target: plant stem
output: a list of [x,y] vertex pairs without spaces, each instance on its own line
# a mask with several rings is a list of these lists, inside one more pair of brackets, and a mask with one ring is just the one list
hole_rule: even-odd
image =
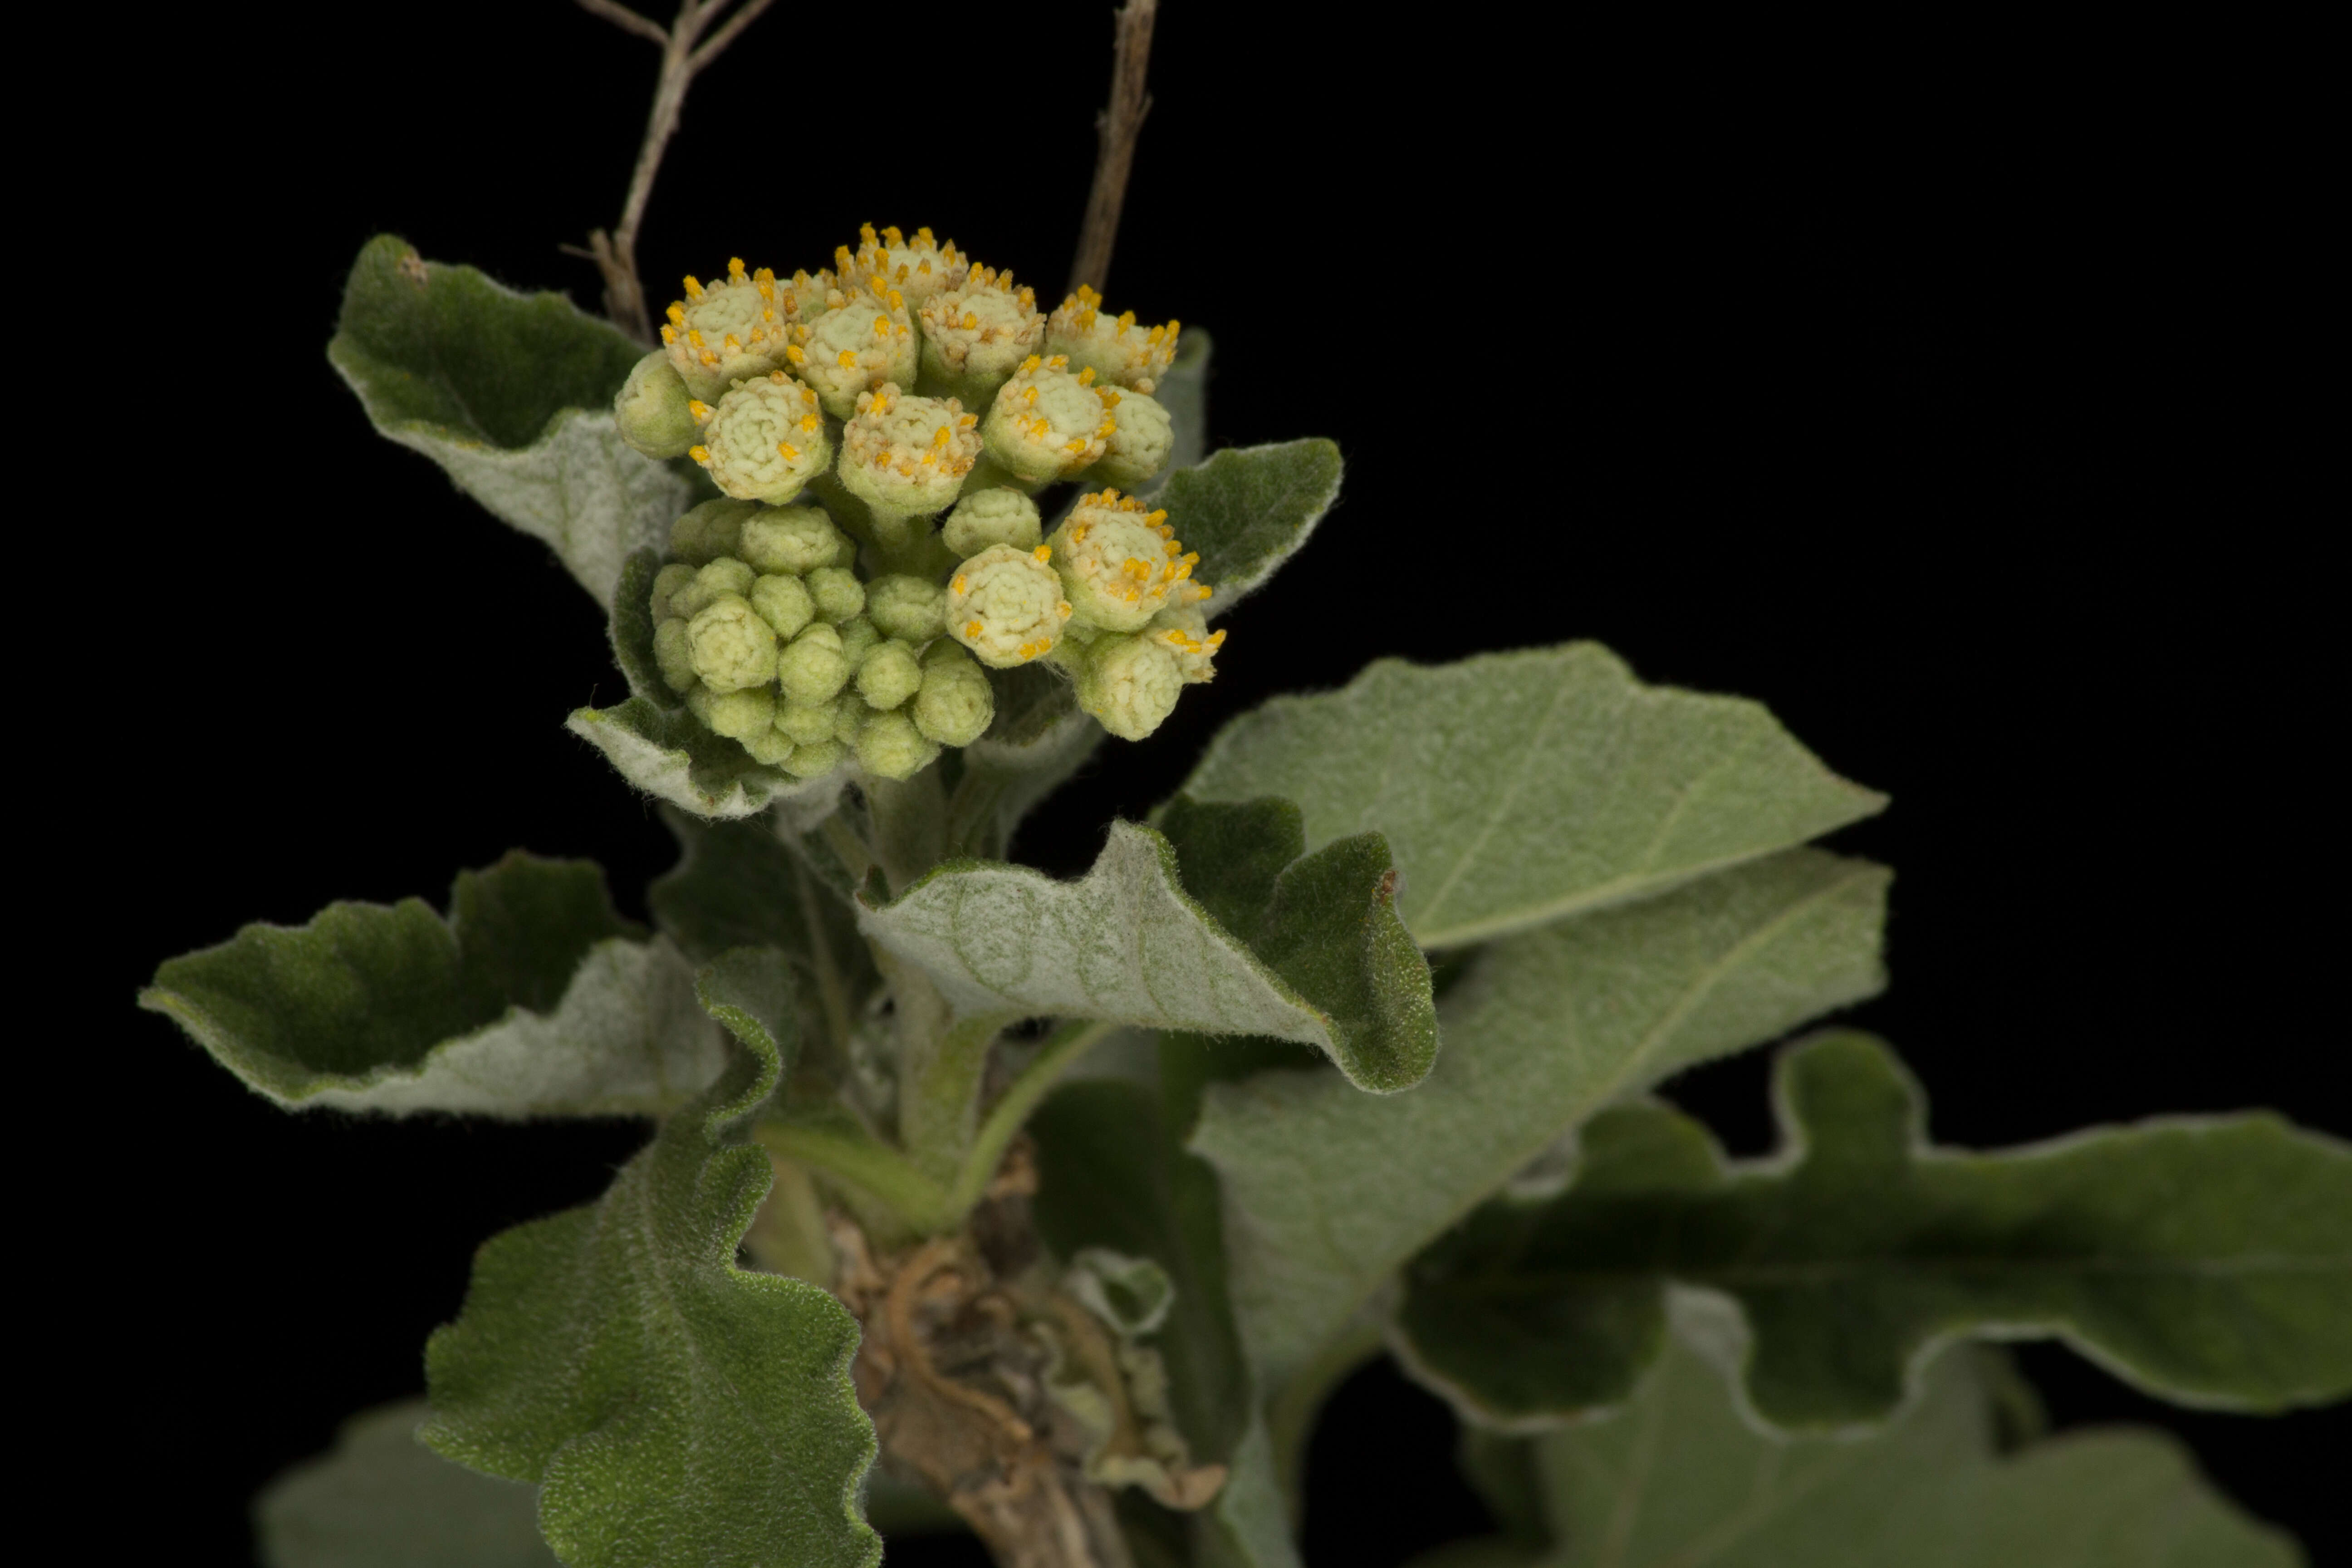
[[1146,88],[1147,66],[1158,0],[1129,0],[1117,15],[1115,57],[1108,105],[1097,118],[1098,157],[1069,284],[1072,292],[1084,284],[1100,292],[1106,283],[1139,132],[1152,103]]
[[1037,1054],[991,1108],[971,1142],[948,1196],[950,1208],[960,1217],[979,1202],[1012,1140],[1065,1071],[1090,1048],[1119,1026],[1101,1019],[1066,1022],[1043,1043]]
[[873,1137],[845,1113],[836,1117],[801,1119],[773,1118],[758,1122],[751,1136],[770,1152],[851,1183],[888,1205],[913,1231],[937,1231],[952,1223],[945,1187],[917,1170],[905,1155]]

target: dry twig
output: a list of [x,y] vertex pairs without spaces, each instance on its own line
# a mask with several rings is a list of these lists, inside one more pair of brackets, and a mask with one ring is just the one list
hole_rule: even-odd
[[1152,103],[1146,88],[1147,66],[1158,0],[1129,0],[1117,15],[1115,58],[1108,106],[1097,118],[1098,158],[1069,284],[1072,293],[1082,284],[1100,292],[1106,282],[1139,132]]
[[662,47],[663,59],[645,137],[619,221],[612,230],[592,230],[587,248],[564,247],[595,260],[604,281],[604,309],[610,320],[640,342],[651,345],[654,333],[635,258],[637,235],[664,152],[677,127],[688,87],[773,1],[748,0],[714,32],[710,30],[734,0],[683,0],[675,21],[666,29],[614,0],[576,0],[582,8]]

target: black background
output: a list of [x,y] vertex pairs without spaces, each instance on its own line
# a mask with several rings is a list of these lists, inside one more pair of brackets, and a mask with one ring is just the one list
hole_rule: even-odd
[[[1024,857],[1066,873],[1089,861],[1109,816],[1145,812],[1221,722],[1276,691],[1333,687],[1382,653],[1429,660],[1580,637],[1607,641],[1646,679],[1759,697],[1836,769],[1894,795],[1894,810],[1835,841],[1895,865],[1889,994],[1853,1015],[1895,1040],[1928,1086],[1940,1140],[1992,1146],[2155,1113],[2278,1105],[2309,1125],[2352,1135],[2331,994],[2341,775],[2325,758],[2333,584],[2308,543],[2307,426],[2264,414],[2315,301],[2298,100],[2218,40],[1974,30],[1816,34],[1664,20],[1648,36],[1457,13],[1168,0],[1110,301],[1213,331],[1213,433],[1221,445],[1329,434],[1350,465],[1341,505],[1277,583],[1234,614],[1221,674],[1146,745],[1116,743],[1026,831]],[[125,264],[159,266],[192,338],[178,378],[146,383],[147,447],[78,446],[72,570],[135,577],[115,670],[77,673],[50,777],[101,848],[74,874],[95,1025],[70,1030],[85,1208],[57,1242],[89,1290],[59,1327],[89,1339],[65,1412],[186,1562],[244,1561],[246,1499],[352,1410],[417,1389],[421,1340],[459,1305],[471,1247],[497,1228],[593,1197],[642,1135],[634,1128],[366,1123],[275,1111],[130,999],[158,959],[344,898],[430,897],[511,846],[603,859],[626,908],[673,855],[654,814],[561,724],[571,707],[618,694],[597,611],[535,542],[499,527],[419,458],[379,442],[321,356],[349,258],[375,231],[594,306],[593,270],[555,248],[616,215],[651,87],[654,47],[550,2],[215,15],[125,40],[146,86],[126,100],[136,152],[82,151],[110,191],[75,243],[142,247],[76,261],[119,288]],[[1108,5],[798,7],[785,5],[697,86],[649,214],[642,258],[654,291],[725,261],[817,266],[864,221],[929,226],[1058,296],[1083,206],[1111,35]],[[1482,1522],[1451,1470],[1443,1410],[1382,1367],[1344,1387],[1311,1457],[1308,1562],[1376,1568]],[[2349,1539],[2325,1475],[2352,1449],[2352,1408],[2259,1420],[2158,1405],[2055,1347],[2025,1353],[2062,1426],[2126,1418],[2171,1427],[2236,1498],[2341,1561]],[[1763,1052],[1675,1084],[1744,1153],[1767,1146]],[[954,1542],[894,1549],[893,1562],[977,1562]]]

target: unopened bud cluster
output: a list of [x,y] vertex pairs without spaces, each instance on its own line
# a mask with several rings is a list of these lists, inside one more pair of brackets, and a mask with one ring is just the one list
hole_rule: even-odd
[[[902,779],[985,732],[995,716],[986,672],[1043,661],[1075,681],[1079,704],[1116,735],[1141,740],[1167,718],[1184,685],[1209,680],[1224,633],[1207,630],[1199,606],[1211,595],[1165,514],[1130,493],[1164,469],[1173,447],[1171,419],[1150,393],[1171,363],[1179,329],[1107,316],[1089,289],[1041,314],[1033,291],[931,237],[869,227],[826,268],[782,279],[732,259],[723,283],[688,279],[661,331],[663,346],[635,367],[614,405],[623,439],[653,458],[691,458],[723,496],[678,518],[650,603],[660,674],[702,723],[761,763],[809,779],[853,762],[872,775]],[[1033,493],[1062,479],[1088,487],[1048,537]]]

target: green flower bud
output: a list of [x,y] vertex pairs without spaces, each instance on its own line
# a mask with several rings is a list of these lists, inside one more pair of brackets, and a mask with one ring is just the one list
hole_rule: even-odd
[[910,713],[917,729],[927,738],[945,746],[970,745],[987,731],[994,716],[992,689],[984,673],[955,642],[942,640],[922,660],[922,682]]
[[1112,733],[1131,741],[1141,741],[1156,730],[1173,710],[1184,682],[1174,653],[1154,638],[1121,634],[1101,636],[1087,648],[1076,679],[1078,705]]
[[1059,639],[1073,605],[1063,596],[1061,580],[1048,563],[1050,552],[1044,544],[1028,552],[998,544],[964,562],[951,579],[947,596],[948,631],[984,663],[999,668],[1017,667],[1050,651]]
[[1106,389],[1101,395],[1111,408],[1118,426],[1108,438],[1106,454],[1087,474],[1087,479],[1131,489],[1148,482],[1165,468],[1173,450],[1172,421],[1164,406],[1147,394]]
[[977,416],[964,413],[959,401],[902,395],[894,382],[875,392],[858,395],[856,414],[844,426],[838,475],[844,486],[878,512],[903,517],[929,516],[952,504],[981,452]]
[[884,640],[883,636],[868,618],[861,615],[843,622],[836,627],[842,638],[844,656],[854,671],[868,654]]
[[830,772],[840,765],[847,754],[845,747],[836,740],[798,744],[782,764],[786,772],[802,778],[813,778]]
[[813,569],[804,580],[820,616],[828,623],[838,624],[856,616],[864,609],[865,587],[850,570],[836,565]]
[[1118,632],[1138,631],[1171,603],[1183,604],[1206,596],[1206,591],[1189,580],[1199,556],[1183,552],[1161,510],[1148,510],[1142,501],[1108,489],[1081,496],[1072,511],[1046,542],[1078,619],[1093,626]]
[[880,643],[866,656],[859,666],[855,683],[859,695],[868,706],[878,710],[894,710],[918,692],[924,681],[923,671],[913,647],[895,639]]
[[723,499],[702,502],[677,519],[670,529],[669,553],[678,561],[693,566],[699,566],[721,556],[740,556],[741,534],[748,520],[758,515],[761,510],[756,504],[740,500]]
[[653,640],[653,651],[663,679],[673,690],[683,693],[695,687],[698,679],[692,662],[688,621],[682,617],[673,616],[663,620],[656,626]]
[[868,720],[877,711],[867,705],[854,690],[845,690],[837,700],[834,710],[835,720],[835,738],[845,745],[852,745]]
[[698,716],[716,733],[731,739],[745,740],[773,731],[776,705],[774,691],[763,685],[723,693],[713,692],[701,705]]
[[670,615],[690,618],[723,595],[747,596],[754,584],[755,575],[746,564],[730,557],[719,557],[696,571],[691,581],[673,595],[668,605]]
[[910,777],[936,759],[940,748],[922,736],[912,720],[899,712],[883,712],[871,717],[858,732],[855,747],[859,763],[869,773],[899,781]]
[[798,635],[816,616],[813,597],[799,577],[785,574],[761,574],[754,580],[748,596],[752,606],[782,639],[789,639]]
[[1205,683],[1214,679],[1213,659],[1226,637],[1224,629],[1210,632],[1198,607],[1171,605],[1155,616],[1144,636],[1163,645],[1175,656],[1182,679],[1189,683]]
[[1042,539],[1041,515],[1034,500],[1019,489],[1001,486],[971,492],[959,501],[943,524],[943,538],[949,548],[961,557],[967,558],[1003,543],[1024,552],[1034,550]]
[[683,455],[697,440],[698,426],[689,409],[692,396],[666,351],[657,350],[640,360],[631,372],[614,405],[617,431],[626,445],[650,458],[666,459]]
[[1060,356],[1045,361],[1032,354],[999,391],[981,428],[986,450],[999,466],[1023,482],[1036,482],[1068,477],[1090,466],[1101,458],[1116,422],[1104,398],[1092,384],[1093,374],[1071,374]]
[[672,599],[696,579],[696,566],[680,563],[673,563],[660,568],[656,576],[649,601],[652,618],[657,623],[682,613],[672,608]]
[[812,744],[837,739],[838,710],[842,699],[815,703],[788,701],[780,706],[775,721],[776,728],[798,743]]
[[963,286],[940,290],[919,307],[923,333],[920,365],[924,381],[957,396],[971,407],[986,407],[1001,385],[1044,343],[1045,321],[1037,310],[1033,289],[1012,289],[1010,275],[977,267]]
[[830,297],[831,309],[798,332],[792,369],[814,386],[825,412],[843,421],[855,416],[857,394],[877,390],[887,383],[912,387],[918,373],[919,347],[903,296],[896,289],[881,289],[877,281],[852,295],[845,292]]
[[749,602],[736,594],[721,595],[695,615],[687,627],[692,669],[713,693],[724,694],[766,684],[776,676],[778,660],[777,639],[772,628],[754,612]]
[[843,653],[840,634],[829,626],[818,625],[809,626],[782,649],[776,661],[775,673],[785,697],[793,704],[807,705],[827,703],[839,693],[850,676],[850,666]]
[[734,382],[762,377],[785,366],[794,313],[767,268],[748,276],[740,258],[730,259],[727,281],[706,288],[690,275],[684,281],[686,299],[669,305],[661,335],[665,351],[687,389],[699,399],[718,399]]
[[702,440],[688,454],[709,472],[714,483],[730,497],[782,505],[832,463],[832,444],[819,415],[816,393],[778,371],[766,377],[745,382],[725,395],[713,410],[697,402],[693,410],[703,422]]
[[878,234],[871,224],[860,226],[861,246],[854,255],[845,247],[837,249],[835,258],[844,278],[870,288],[876,282],[900,292],[910,309],[919,309],[939,290],[961,285],[969,270],[969,259],[959,253],[952,240],[940,247],[929,227],[919,228],[911,243],[895,227],[884,227]]
[[849,563],[841,558],[845,553],[854,555],[855,546],[817,507],[804,506],[777,509],[755,508],[740,524],[740,546],[734,552],[761,573],[803,574],[822,566]]
[[1047,319],[1047,353],[1066,356],[1073,371],[1091,368],[1105,384],[1150,394],[1172,363],[1181,323],[1172,320],[1164,326],[1139,328],[1131,310],[1114,319],[1100,312],[1101,296],[1083,285]]
[[776,729],[771,728],[756,734],[740,738],[740,742],[754,760],[770,766],[776,766],[786,763],[795,750],[795,743],[792,738]]
[[866,584],[866,616],[886,635],[918,646],[940,636],[943,628],[944,592],[940,586],[921,577],[896,574],[884,576]]

